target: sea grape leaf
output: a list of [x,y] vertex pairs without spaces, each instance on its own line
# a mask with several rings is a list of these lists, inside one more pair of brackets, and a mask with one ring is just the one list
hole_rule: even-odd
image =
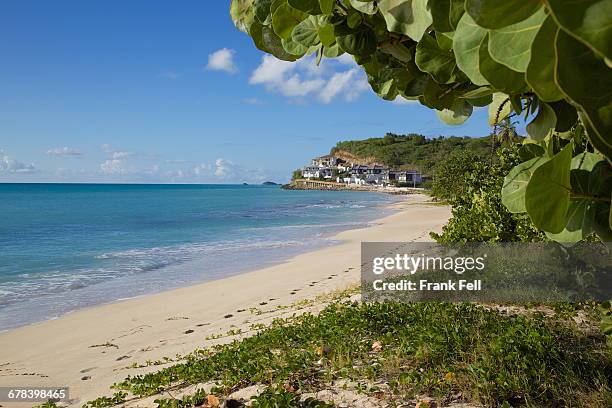
[[451,78],[456,68],[455,58],[452,51],[447,51],[440,49],[436,40],[431,35],[427,34],[421,38],[416,48],[415,61],[420,70],[429,74],[439,83],[447,83]]
[[321,10],[322,14],[329,15],[333,14],[335,4],[335,0],[319,0],[319,6]]
[[479,68],[480,72],[495,89],[508,94],[519,94],[525,92],[528,88],[524,78],[524,74],[513,70],[493,60],[488,50],[488,35],[485,35],[479,47]]
[[[519,22],[505,27],[489,31],[489,38],[488,49],[491,56],[494,60],[515,71],[522,72],[526,71],[531,55],[532,43],[541,25],[546,17],[545,9],[542,8],[525,20]],[[536,52],[541,52],[537,49]]]
[[321,26],[319,18],[316,16],[310,16],[301,22],[293,29],[291,37],[294,41],[306,47],[314,46],[320,43],[319,30]]
[[408,48],[404,45],[400,43],[387,43],[379,47],[381,51],[390,55],[403,62],[409,62],[413,60],[413,55]]
[[291,37],[293,29],[302,21],[309,17],[309,15],[301,11],[296,9],[288,4],[281,4],[274,12],[272,19],[272,26],[275,33],[282,39],[287,39]]
[[598,163],[604,159],[600,154],[589,152],[584,152],[572,158],[571,165],[571,169],[582,170],[589,172],[591,172]]
[[538,113],[534,119],[527,125],[526,129],[531,139],[538,141],[544,140],[555,128],[557,121],[557,117],[552,107],[542,101],[540,104]]
[[545,232],[548,238],[557,242],[570,243],[578,242],[584,239],[592,233],[595,216],[595,206],[593,201],[584,199],[571,200],[565,217],[565,225],[562,231],[558,233]]
[[319,4],[319,0],[288,0],[288,4],[293,7],[299,10],[311,15],[315,15],[322,14],[322,12]]
[[435,34],[437,43],[440,48],[447,51],[452,50],[453,44],[453,40],[451,36],[447,35],[449,33],[436,32]]
[[524,143],[519,150],[518,154],[521,160],[526,161],[537,157],[544,156],[545,152],[544,148],[538,144],[534,143]]
[[344,25],[337,25],[334,34],[336,36],[336,40],[341,49],[346,52],[353,55],[358,55],[361,57],[367,56],[373,54],[377,49],[376,37],[373,31],[366,26],[360,26],[357,30],[353,30]]
[[476,24],[469,14],[465,13],[460,20],[453,39],[453,49],[457,65],[475,85],[489,85],[488,81],[481,73],[479,69],[479,49],[482,42],[487,34],[487,30],[480,27]]
[[531,47],[533,51],[530,54],[530,59],[525,72],[526,81],[531,87],[540,99],[545,102],[551,102],[561,100],[564,96],[555,81],[556,55],[554,45],[559,28],[552,17],[548,16],[539,29],[534,39]]
[[437,32],[451,32],[456,30],[459,21],[464,12],[464,0],[429,0],[428,4],[430,8],[433,20],[433,26]]
[[449,109],[440,110],[436,110],[436,114],[440,120],[449,125],[460,125],[464,123],[471,115],[473,110],[473,106],[465,100],[457,98]]
[[335,58],[343,54],[343,51],[342,51],[337,43],[332,44],[334,45],[328,46],[324,46],[323,51],[323,55],[328,58]]
[[427,0],[382,0],[378,2],[378,7],[386,22],[389,31],[399,33],[405,35],[418,42],[429,27],[433,21],[427,5]]
[[265,25],[269,22],[270,16],[270,7],[273,1],[274,0],[255,0],[253,4],[253,9],[255,16],[260,23]]
[[366,14],[373,15],[378,11],[378,8],[376,2],[372,0],[350,0],[350,4],[354,9]]
[[234,23],[237,28],[245,33],[249,33],[249,29],[255,18],[252,6],[254,0],[232,0],[230,7],[230,15]]
[[566,226],[566,216],[570,200],[570,165],[572,157],[572,144],[570,143],[552,158],[538,167],[533,173],[525,191],[525,208],[535,226],[541,230],[552,233],[560,233]]
[[[562,100],[549,104],[554,110],[557,118],[557,122],[555,127],[555,131],[561,133],[570,131],[576,124],[578,119],[576,108],[571,105],[564,100]],[[572,131],[571,133],[572,137],[574,134]]]
[[319,37],[321,42],[324,46],[328,47],[335,43],[336,39],[334,32],[334,26],[331,24],[324,24],[319,27],[318,32]]
[[608,157],[612,157],[612,76],[609,69],[604,62],[600,59],[586,46],[581,42],[560,29],[556,37],[555,50],[557,58],[556,81],[559,87],[567,97],[580,107],[581,118],[587,130],[587,134],[593,146]]
[[528,160],[514,167],[504,179],[501,195],[502,199],[502,204],[512,213],[522,213],[526,212],[525,199],[525,194],[527,186],[535,170],[549,160],[545,157],[539,156]]
[[591,48],[595,51],[609,59],[612,59],[612,2],[608,0],[574,0],[570,2],[566,0],[546,0],[547,5],[555,19],[562,28]]
[[305,55],[309,51],[309,47],[307,47],[295,41],[291,38],[290,38],[285,40],[285,39],[281,40],[282,45],[285,51],[293,55],[301,57]]
[[347,19],[347,24],[349,28],[355,28],[361,24],[362,20],[362,16],[359,12],[350,13]]
[[295,51],[295,53],[291,52],[287,46],[283,42],[275,33],[271,27],[261,25],[258,21],[254,21],[251,25],[250,30],[250,34],[256,47],[263,51],[273,55],[280,60],[289,61],[294,61],[305,54],[307,50],[305,50],[302,54],[301,49]]
[[511,114],[512,110],[511,104],[509,100],[509,96],[503,93],[493,93],[493,99],[488,109],[489,125],[493,126],[500,122],[506,118]]
[[438,110],[451,109],[456,98],[455,93],[447,86],[439,84],[433,80],[430,76],[424,88],[422,98],[420,99],[421,103],[431,108]]
[[526,19],[535,13],[542,5],[539,0],[466,0],[465,5],[466,12],[470,15],[478,25],[485,28],[494,29],[502,28],[517,23]]

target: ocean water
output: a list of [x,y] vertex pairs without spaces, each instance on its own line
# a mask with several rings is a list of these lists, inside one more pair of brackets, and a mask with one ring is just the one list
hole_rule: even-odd
[[275,186],[207,185],[98,185],[76,184],[0,184],[0,331],[57,317],[80,308],[161,291],[224,277],[280,262],[298,253],[333,244],[329,237],[337,231],[361,227],[389,212],[384,205],[396,199],[391,196],[379,194],[332,191],[287,191]]

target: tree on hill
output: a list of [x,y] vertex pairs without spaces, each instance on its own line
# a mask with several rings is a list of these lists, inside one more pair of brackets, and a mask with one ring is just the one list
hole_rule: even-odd
[[612,216],[610,203],[612,195],[612,0],[586,0],[579,2],[555,0],[379,0],[232,0],[230,13],[237,27],[251,36],[256,47],[283,60],[294,61],[306,55],[315,54],[318,60],[349,53],[366,73],[372,89],[384,99],[393,100],[399,97],[415,100],[436,111],[441,120],[449,124],[463,123],[476,107],[488,106],[490,126],[496,126],[508,118],[524,118],[530,138],[519,151],[522,162],[508,172],[502,187],[502,202],[513,213],[527,213],[534,224],[551,238],[560,241],[579,241],[594,232],[604,241],[612,240]]

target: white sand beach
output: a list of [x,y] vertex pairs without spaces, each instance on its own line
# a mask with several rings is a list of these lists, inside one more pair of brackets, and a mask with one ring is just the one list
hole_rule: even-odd
[[370,227],[342,232],[332,238],[342,243],[297,256],[279,265],[223,279],[161,293],[81,310],[57,319],[20,328],[0,334],[0,386],[69,386],[71,406],[80,406],[85,402],[102,395],[110,395],[109,386],[129,375],[134,375],[161,368],[157,365],[138,368],[133,367],[188,353],[198,348],[204,348],[216,343],[234,339],[228,336],[212,340],[206,338],[235,329],[247,331],[252,324],[267,322],[285,312],[278,306],[295,304],[299,301],[353,286],[358,283],[360,271],[360,246],[362,241],[429,241],[429,231],[440,231],[450,215],[450,207],[427,204],[428,196],[412,195],[394,205],[398,211],[392,215],[374,222]]

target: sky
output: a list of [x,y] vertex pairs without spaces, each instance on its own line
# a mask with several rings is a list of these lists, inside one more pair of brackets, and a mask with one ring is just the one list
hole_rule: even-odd
[[440,135],[483,136],[489,133],[485,109],[478,109],[464,125],[452,127],[441,123],[433,111],[416,103],[382,101],[371,91],[363,73],[348,54],[336,60],[325,60],[318,68],[311,57],[292,63],[281,62],[256,49],[249,37],[235,28],[229,16],[229,0],[185,0],[178,2],[155,0],[105,0],[89,1],[3,0],[0,23],[0,182],[202,183],[285,182],[293,170],[307,164],[312,157],[325,154],[339,141],[380,137],[387,133],[420,133],[432,138]]

